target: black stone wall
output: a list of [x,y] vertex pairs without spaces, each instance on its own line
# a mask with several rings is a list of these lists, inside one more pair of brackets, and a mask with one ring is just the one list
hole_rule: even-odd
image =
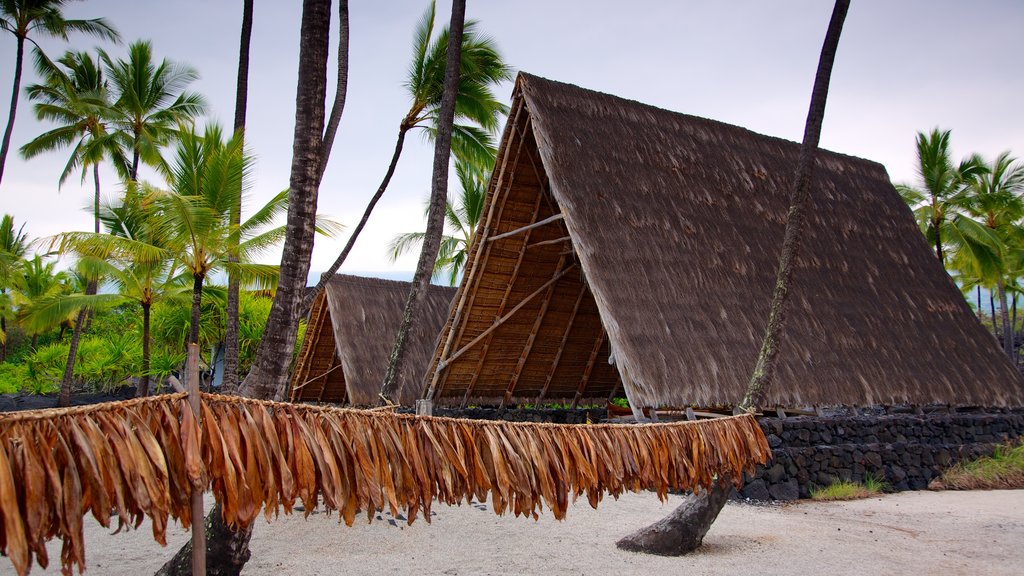
[[759,422],[773,452],[773,459],[746,477],[740,496],[756,500],[790,500],[809,497],[811,488],[825,486],[837,479],[861,482],[869,475],[885,481],[894,491],[926,489],[929,482],[954,463],[991,454],[995,446],[1024,435],[1024,412],[997,413],[821,417],[763,418]]

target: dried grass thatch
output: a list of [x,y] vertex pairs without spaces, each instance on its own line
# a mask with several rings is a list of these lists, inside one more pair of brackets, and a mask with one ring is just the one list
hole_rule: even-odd
[[[306,333],[294,372],[289,396],[292,401],[343,404],[362,406],[376,405],[411,284],[405,282],[338,274],[334,276],[313,303]],[[407,340],[409,350],[402,382],[415,384],[414,389],[402,388],[395,399],[402,405],[411,405],[421,392],[419,388],[442,325],[455,292],[454,288],[430,285],[422,309],[422,322],[417,324]]]
[[82,519],[89,511],[105,527],[116,516],[119,529],[150,517],[155,540],[163,544],[169,518],[189,526],[191,486],[211,489],[229,525],[246,526],[262,512],[268,519],[302,501],[307,515],[321,503],[350,525],[361,511],[371,520],[379,510],[404,511],[410,524],[421,512],[428,522],[432,500],[453,504],[490,498],[497,514],[535,515],[546,506],[556,518],[564,517],[569,500],[585,493],[592,507],[605,495],[650,488],[663,498],[668,490],[707,488],[716,474],[736,478],[768,458],[770,450],[758,425],[750,415],[697,422],[637,425],[563,425],[464,420],[270,402],[203,394],[200,427],[183,393],[86,407],[17,413],[0,416],[0,545],[21,575],[28,572],[34,555],[41,567],[48,565],[45,542],[56,537],[64,541],[60,561],[65,570],[85,566]]
[[[731,405],[742,399],[763,338],[779,258],[799,144],[522,73],[517,84],[479,230],[470,249],[466,273],[431,364],[427,382],[432,398],[440,404],[602,400],[621,389],[635,406]],[[785,341],[780,350],[776,384],[768,391],[767,407],[903,404],[1019,406],[1024,402],[1024,381],[974,315],[931,251],[880,164],[823,150],[817,159],[802,253],[795,264]]]

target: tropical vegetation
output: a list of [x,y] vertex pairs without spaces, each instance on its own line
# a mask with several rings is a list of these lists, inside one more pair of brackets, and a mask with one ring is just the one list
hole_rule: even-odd
[[[989,162],[976,153],[955,164],[950,149],[951,131],[935,129],[917,134],[917,159],[918,183],[897,185],[897,189],[912,210],[922,232],[941,262],[965,294],[977,294],[974,303],[977,314],[991,327],[1007,355],[1018,362],[1019,349],[1024,338],[1018,325],[1016,309],[1024,268],[1024,165],[1005,151]],[[989,294],[991,304],[987,319],[982,304],[982,288]]]

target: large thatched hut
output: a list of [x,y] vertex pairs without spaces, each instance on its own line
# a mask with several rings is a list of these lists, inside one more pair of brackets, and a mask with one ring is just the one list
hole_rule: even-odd
[[[312,305],[306,332],[293,375],[290,391],[290,401],[366,405],[376,405],[411,283],[338,274],[326,286]],[[401,381],[419,383],[422,379],[456,289],[431,285],[422,309],[423,322],[407,338],[408,354],[405,368],[408,372]],[[411,404],[420,394],[419,388],[399,391],[400,403]]]
[[[435,352],[425,383],[425,393],[441,404],[489,404],[600,401],[624,391],[633,406],[729,406],[741,398],[761,344],[784,230],[791,181],[800,145],[726,124],[669,111],[522,73],[518,79],[480,229],[470,250],[468,269]],[[777,383],[769,392],[767,404],[784,407],[846,405],[945,404],[995,406],[1021,405],[1022,379],[975,317],[926,244],[881,164],[822,150],[816,168],[804,246],[793,280],[787,338],[781,352]]]

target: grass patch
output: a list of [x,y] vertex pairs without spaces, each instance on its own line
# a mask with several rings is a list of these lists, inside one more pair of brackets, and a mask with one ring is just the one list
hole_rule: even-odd
[[841,501],[868,498],[884,492],[887,487],[885,483],[872,476],[866,476],[864,483],[836,480],[828,486],[820,488],[812,488],[810,492],[811,499],[821,501]]
[[942,474],[940,481],[941,487],[949,489],[969,490],[980,489],[1007,489],[1024,488],[1024,443],[1019,443],[1014,446],[1001,445],[996,447],[991,457],[983,457],[976,460],[955,465]]

